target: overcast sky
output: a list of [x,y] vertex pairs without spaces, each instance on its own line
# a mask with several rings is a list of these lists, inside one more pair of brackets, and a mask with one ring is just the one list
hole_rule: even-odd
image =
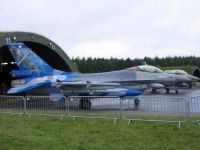
[[99,57],[138,58],[142,58],[145,56],[152,57],[159,56],[157,57],[174,56],[189,56],[191,55],[200,56],[200,0],[1,0],[0,7],[0,16],[1,20],[0,27],[0,31],[25,31],[37,33],[46,36],[61,46],[70,57]]

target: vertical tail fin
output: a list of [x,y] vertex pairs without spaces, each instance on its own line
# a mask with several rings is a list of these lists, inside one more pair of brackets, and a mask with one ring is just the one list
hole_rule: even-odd
[[53,68],[50,66],[43,60],[37,55],[29,48],[23,43],[8,43],[7,46],[10,52],[19,67],[20,71],[25,72],[27,71],[33,74],[42,75],[50,74],[53,73]]

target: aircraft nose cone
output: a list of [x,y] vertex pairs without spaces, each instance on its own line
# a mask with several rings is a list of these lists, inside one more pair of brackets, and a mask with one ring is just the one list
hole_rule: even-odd
[[179,82],[190,82],[192,80],[190,78],[180,75],[176,75],[175,78],[176,81]]
[[196,81],[200,81],[200,78],[190,75],[189,74],[189,78],[193,81],[195,82]]

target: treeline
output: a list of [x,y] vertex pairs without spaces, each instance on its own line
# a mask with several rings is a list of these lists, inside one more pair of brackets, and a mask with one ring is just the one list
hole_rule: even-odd
[[[123,59],[113,58],[111,57],[110,59],[104,58],[90,58],[92,57],[84,58],[85,57],[81,58],[77,57],[78,58],[72,58],[72,60],[76,65],[80,72],[84,73],[101,72],[109,71],[114,70],[118,70],[127,68],[138,65],[138,62],[142,60],[134,59],[129,59],[131,58]],[[159,67],[165,67],[184,66],[199,66],[200,64],[200,57],[191,56],[185,57],[180,57],[182,56],[178,57],[173,57],[157,58],[159,57],[152,58],[148,57],[144,57],[144,61],[149,65],[151,65]]]

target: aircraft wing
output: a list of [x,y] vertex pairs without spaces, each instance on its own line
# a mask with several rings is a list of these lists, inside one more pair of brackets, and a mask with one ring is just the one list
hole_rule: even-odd
[[63,82],[57,81],[57,87],[95,87],[100,86],[98,87],[103,86],[109,86],[113,87],[121,85],[120,83],[98,83],[94,82],[96,83],[88,82],[79,82],[81,81],[75,82]]

